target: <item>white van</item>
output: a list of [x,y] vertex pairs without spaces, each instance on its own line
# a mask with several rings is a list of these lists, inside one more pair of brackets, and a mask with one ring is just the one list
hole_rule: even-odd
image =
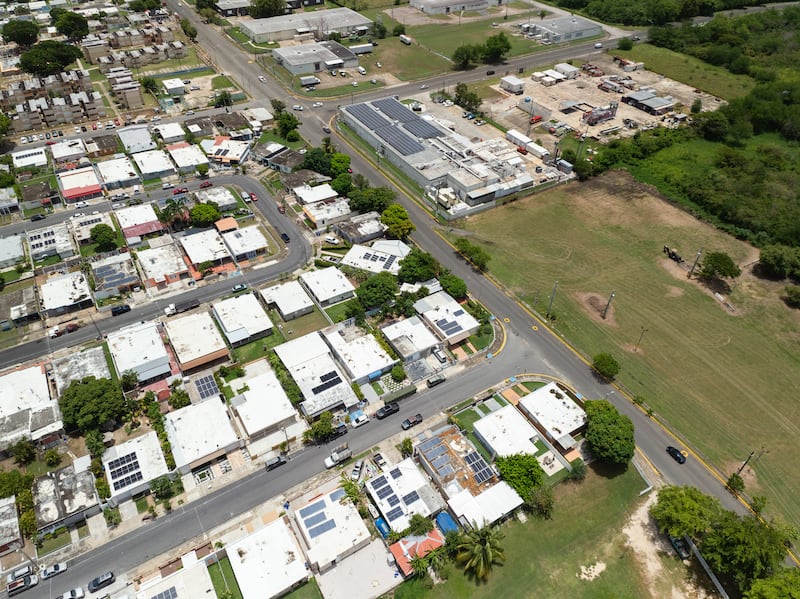
[[163,183],[162,185],[162,189],[165,190],[173,188],[175,186],[171,183]]
[[603,48],[603,44],[598,42],[599,43],[595,43],[594,46],[595,49],[601,49]]
[[362,75],[366,75],[366,71],[364,67],[360,66],[357,69],[360,74]]
[[328,235],[324,237],[324,241],[327,243],[332,244],[338,244],[338,240],[335,236],[331,235]]
[[133,187],[133,191],[134,195],[142,193],[141,192],[141,188],[138,184]]
[[10,584],[15,581],[31,575],[35,573],[34,569],[30,565],[26,565],[15,570],[7,575],[7,584]]

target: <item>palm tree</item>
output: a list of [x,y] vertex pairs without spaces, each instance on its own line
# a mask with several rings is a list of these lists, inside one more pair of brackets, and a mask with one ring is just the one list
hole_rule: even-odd
[[409,559],[409,564],[411,567],[415,576],[418,578],[424,578],[427,573],[428,566],[428,562],[426,558],[415,555]]
[[504,552],[499,543],[505,537],[497,526],[484,525],[480,528],[476,528],[464,534],[458,543],[456,557],[456,562],[464,566],[464,572],[472,575],[479,581],[487,580],[494,564],[501,565],[505,560]]
[[184,216],[184,212],[186,200],[183,196],[180,196],[171,198],[166,201],[164,209],[162,211],[162,216],[165,223],[172,229],[175,220],[185,220]]

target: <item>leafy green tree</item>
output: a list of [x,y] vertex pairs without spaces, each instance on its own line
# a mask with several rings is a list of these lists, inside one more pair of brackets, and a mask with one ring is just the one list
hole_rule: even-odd
[[168,476],[164,475],[151,481],[150,485],[150,489],[154,497],[158,500],[166,500],[173,496],[173,488],[172,481]]
[[193,42],[195,41],[198,33],[195,27],[191,23],[188,19],[181,19],[180,24],[181,28],[189,40]]
[[627,37],[623,37],[618,40],[618,44],[617,46],[619,50],[624,51],[628,51],[632,49],[634,44],[632,39]]
[[420,514],[412,514],[409,520],[408,533],[413,536],[422,536],[427,534],[433,530],[434,526],[432,520]]
[[13,469],[7,472],[0,472],[0,497],[20,496],[21,493],[26,490],[30,491],[35,477],[31,474],[23,474],[19,469]]
[[270,102],[275,116],[279,116],[284,112],[286,108],[286,104],[281,100],[277,98],[270,99]]
[[481,56],[482,47],[480,45],[464,44],[456,48],[453,53],[452,58],[455,68],[459,70],[466,70],[476,62]]
[[232,106],[233,102],[231,94],[229,91],[225,90],[217,94],[215,101],[215,107],[219,108],[222,107],[228,107]]
[[330,186],[341,196],[346,197],[348,194],[352,186],[352,179],[350,173],[344,172],[338,175],[331,181]]
[[112,528],[120,524],[122,520],[120,512],[118,508],[106,508],[103,512],[104,517],[108,526]]
[[[304,159],[302,164],[302,168],[311,170],[326,176],[330,176],[331,172],[331,155],[327,153],[320,148],[312,148],[304,155]],[[353,208],[352,203],[350,208]]]
[[339,152],[331,154],[330,166],[331,172],[331,176],[335,177],[343,173],[347,173],[351,165],[351,159],[349,155]]
[[398,37],[406,33],[406,29],[404,24],[400,23],[397,23],[393,28],[392,32],[393,36]]
[[38,40],[39,27],[35,22],[23,20],[11,20],[3,26],[2,33],[3,39],[7,42],[14,42],[24,48],[32,46]]
[[45,451],[44,456],[44,460],[47,466],[51,468],[58,466],[61,462],[63,458],[62,454],[55,448],[50,448]]
[[371,276],[356,289],[356,295],[365,308],[370,308],[379,307],[389,303],[394,297],[398,289],[397,281],[393,275],[386,271]]
[[496,458],[495,464],[503,480],[515,490],[519,496],[523,498],[530,497],[532,490],[536,487],[540,486],[544,480],[544,471],[535,456],[528,454],[517,454],[509,456],[500,456]]
[[503,31],[497,34],[489,37],[484,42],[482,54],[484,61],[491,63],[497,63],[502,61],[507,53],[511,50],[511,44],[509,38]]
[[191,404],[191,400],[187,391],[182,388],[173,389],[168,399],[168,404],[174,409],[179,409],[187,406]]
[[101,223],[91,228],[90,233],[90,237],[93,242],[97,244],[97,250],[102,252],[109,251],[117,248],[117,240],[115,231],[112,227],[103,223]]
[[587,419],[586,440],[592,453],[603,461],[619,465],[626,465],[633,457],[635,451],[634,428],[632,421],[627,416],[620,414],[614,406],[606,400],[590,400],[585,402],[585,408]]
[[155,78],[149,76],[145,76],[141,77],[139,81],[142,88],[146,91],[154,95],[158,92],[158,83]]
[[693,486],[665,486],[658,491],[658,500],[650,510],[660,532],[677,537],[689,536],[694,537],[701,535],[710,529],[720,516],[722,508],[718,500],[703,493]]
[[203,8],[197,11],[199,15],[203,18],[205,23],[210,24],[218,24],[219,16],[217,12],[212,8]]
[[784,294],[783,298],[786,304],[790,307],[795,309],[800,308],[800,285],[791,285],[784,288]]
[[785,555],[785,543],[791,540],[793,534],[782,529],[763,522],[754,516],[741,517],[727,510],[701,540],[700,547],[704,557],[714,571],[719,574],[730,577],[737,585],[740,591],[747,591],[755,580],[766,578],[779,571]]
[[200,165],[197,165],[195,171],[196,169],[197,174],[202,178],[204,178],[208,175],[209,171],[209,165],[207,164],[199,164]]
[[392,379],[396,382],[401,382],[405,379],[407,375],[402,365],[398,364],[393,367],[391,371],[391,375]]
[[707,111],[695,115],[693,125],[707,141],[722,141],[728,136],[730,125],[727,116],[719,111]]
[[470,90],[466,84],[462,83],[458,83],[455,90],[454,103],[462,107],[465,111],[476,112],[479,110],[482,100],[480,96],[475,92]]
[[621,368],[619,364],[613,356],[606,352],[602,352],[595,355],[593,358],[592,366],[594,370],[606,379],[613,380],[619,372]]
[[36,457],[36,449],[32,442],[27,439],[22,439],[12,446],[11,451],[16,463],[20,465],[27,465],[34,461]]
[[464,572],[479,581],[485,581],[489,576],[494,565],[502,565],[505,561],[505,554],[500,544],[504,536],[497,526],[486,525],[480,528],[475,528],[461,535],[456,547],[456,562],[464,567]]
[[800,569],[796,568],[781,568],[769,577],[754,581],[749,591],[744,594],[744,599],[800,599]]
[[351,190],[349,196],[351,209],[360,213],[364,213],[373,211],[381,213],[394,203],[395,197],[395,192],[389,188],[383,187],[373,188],[356,186],[359,188]]
[[20,68],[28,73],[40,76],[45,76],[59,73],[76,60],[83,56],[81,50],[73,45],[50,40],[45,40],[34,45],[20,56]]
[[300,121],[291,112],[282,112],[277,119],[277,125],[279,136],[285,139],[288,136],[289,132],[297,129],[300,125]]
[[328,411],[322,413],[316,421],[312,423],[310,429],[305,432],[304,436],[309,440],[323,441],[331,437],[333,433],[333,415]]
[[712,279],[716,277],[727,278],[733,278],[737,277],[741,274],[741,270],[729,255],[723,252],[708,252],[704,258],[699,273],[700,277],[706,279]]
[[252,0],[249,12],[250,16],[256,19],[273,17],[285,14],[287,12],[286,3],[281,0]]
[[732,473],[727,480],[726,485],[730,490],[736,493],[742,493],[745,488],[745,484],[743,479],[740,474],[736,473]]
[[418,555],[416,554],[411,555],[409,559],[409,565],[411,568],[415,577],[419,578],[423,578],[427,576],[428,567],[429,565],[427,559]]
[[85,431],[84,439],[87,450],[92,458],[100,458],[105,451],[105,447],[102,433],[96,429]]
[[375,38],[382,39],[386,37],[388,31],[386,26],[381,22],[376,20],[372,26],[372,34]]
[[413,248],[400,262],[400,268],[398,272],[398,278],[401,283],[414,283],[433,279],[437,277],[441,269],[439,262],[429,253],[417,248]]
[[123,372],[120,378],[120,383],[122,387],[123,391],[130,391],[136,388],[139,382],[139,377],[136,371],[130,369]]
[[206,8],[214,8],[216,4],[216,0],[195,0],[195,8],[197,11],[202,10]]
[[193,225],[200,228],[205,228],[211,226],[222,217],[218,208],[208,203],[198,203],[190,211],[190,215]]
[[20,16],[29,15],[30,13],[30,9],[25,5],[19,5],[15,7],[13,11],[15,16]]
[[459,253],[476,267],[481,270],[486,270],[491,256],[481,247],[472,243],[467,238],[460,237],[455,240],[454,244]]
[[323,137],[321,141],[322,143],[321,147],[324,152],[329,155],[336,153],[336,148],[332,141],[331,137],[327,136]]
[[97,379],[93,375],[79,380],[73,380],[70,385],[64,392],[59,402],[66,431],[77,430],[84,432],[91,430],[98,430],[115,426],[126,414],[127,406],[119,386],[109,379],[103,378]]
[[35,511],[31,509],[20,514],[18,521],[20,532],[25,538],[32,538],[36,535],[37,529],[37,524]]
[[772,244],[764,247],[760,250],[759,263],[759,273],[771,278],[780,279],[800,274],[800,249],[780,244]]
[[387,234],[391,237],[403,240],[407,238],[416,228],[410,219],[405,208],[398,204],[391,204],[381,215],[381,222],[387,226]]
[[691,114],[699,114],[702,110],[702,101],[700,98],[696,98],[693,102],[690,109]]
[[71,40],[77,40],[89,34],[88,19],[82,15],[71,11],[65,11],[58,15],[54,22],[57,31]]
[[532,489],[526,503],[527,508],[535,515],[541,519],[546,520],[551,520],[555,504],[555,500],[552,487],[548,484],[542,484]]
[[456,299],[461,299],[466,297],[467,293],[467,286],[463,279],[451,273],[447,273],[439,276],[439,281],[444,291]]

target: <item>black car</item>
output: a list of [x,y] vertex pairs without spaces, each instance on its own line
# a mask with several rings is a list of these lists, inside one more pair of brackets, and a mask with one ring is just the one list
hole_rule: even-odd
[[490,76],[495,74],[495,70],[487,70],[486,74],[488,75],[486,76]]
[[122,304],[124,305],[120,305],[112,307],[111,312],[112,316],[117,316],[131,311],[131,307],[126,304]]
[[413,427],[423,422],[423,418],[421,414],[418,414],[406,419],[402,422],[401,426],[403,430],[408,430]]
[[33,222],[44,220],[46,217],[46,215],[42,214],[37,214],[30,218],[30,220]]
[[109,571],[99,576],[92,580],[88,584],[88,589],[90,592],[94,592],[112,584],[115,582],[115,575]]
[[382,419],[391,415],[399,412],[400,408],[399,404],[396,402],[390,402],[379,409],[376,413],[376,419]]
[[290,241],[290,240],[289,236],[285,233],[280,233],[280,236],[283,241],[288,244]]
[[684,464],[686,462],[686,458],[681,451],[677,448],[673,446],[669,446],[665,449],[667,453],[680,464]]
[[336,439],[348,433],[348,426],[344,423],[340,423],[334,426],[332,432],[328,435],[321,439],[319,439],[319,442],[326,443]]
[[265,466],[266,470],[269,471],[273,470],[287,463],[287,459],[284,455],[280,455],[270,459],[266,461]]

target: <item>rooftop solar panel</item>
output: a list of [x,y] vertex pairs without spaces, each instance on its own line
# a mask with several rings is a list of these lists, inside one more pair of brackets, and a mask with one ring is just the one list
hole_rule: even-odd
[[433,449],[424,455],[430,461],[434,460],[443,454],[447,452],[447,449],[443,446],[438,446]]
[[363,104],[356,104],[345,108],[345,110],[364,125],[370,129],[375,130],[389,126],[391,122],[379,113],[370,107]]
[[177,599],[178,595],[177,592],[176,587],[170,587],[170,588],[155,595],[150,598],[152,599]]
[[386,517],[391,521],[393,521],[399,518],[403,515],[403,513],[402,509],[398,507],[393,509],[386,514]]
[[450,460],[449,456],[444,455],[446,456],[442,456],[431,462],[434,468],[438,470],[448,464]]
[[301,518],[306,518],[315,513],[325,508],[325,500],[320,500],[303,508],[299,511]]
[[394,507],[400,504],[400,499],[396,496],[398,495],[391,494],[387,499],[387,503],[388,503],[390,507]]
[[413,491],[406,495],[402,499],[404,504],[408,506],[409,505],[420,499],[419,495],[418,495],[417,491]]
[[322,534],[328,531],[336,528],[335,520],[327,520],[321,524],[309,530],[309,535],[311,539],[313,539]]
[[219,390],[212,374],[199,378],[194,382],[201,399],[205,399],[209,397],[218,396],[219,394]]
[[372,485],[373,489],[376,489],[387,484],[388,484],[388,482],[385,476],[381,475],[369,483]]
[[435,126],[424,120],[419,119],[404,123],[403,127],[411,134],[419,138],[427,139],[441,137],[443,134]]
[[424,147],[417,141],[404,132],[394,127],[384,127],[373,131],[382,139],[402,155],[407,156],[423,151]]
[[390,474],[394,480],[395,479],[399,478],[403,475],[402,474],[401,470],[399,468],[395,468],[390,471]]
[[344,489],[340,488],[333,491],[330,495],[330,497],[331,501],[335,502],[340,500],[346,493],[345,493]]
[[113,460],[108,463],[108,467],[111,471],[123,465],[136,461],[136,453],[134,452],[125,455]]
[[384,269],[389,269],[394,262],[396,257],[394,256],[389,256],[384,265],[383,266]]
[[321,382],[326,382],[333,379],[337,377],[338,375],[336,371],[330,371],[330,372],[323,374],[320,378]]
[[449,475],[454,473],[455,471],[451,465],[449,464],[448,464],[442,468],[438,469],[437,469],[439,476],[443,478]]
[[323,510],[317,513],[304,520],[304,523],[307,528],[311,528],[319,524],[327,519],[327,515]]
[[441,441],[438,437],[434,437],[422,443],[418,447],[420,452],[424,453],[433,448],[441,445]]
[[389,496],[393,494],[393,491],[391,487],[387,485],[376,491],[376,493],[379,499],[383,500],[387,498]]
[[393,98],[383,98],[385,99],[376,100],[371,103],[375,106],[380,109],[380,111],[391,119],[402,122],[406,122],[420,119],[419,117],[401,103]]
[[454,317],[455,316],[460,316],[464,314],[465,313],[464,310],[460,309],[453,312]]

